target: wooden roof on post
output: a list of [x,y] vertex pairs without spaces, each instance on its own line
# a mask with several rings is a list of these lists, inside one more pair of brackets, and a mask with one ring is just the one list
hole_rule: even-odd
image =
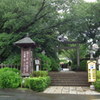
[[35,47],[36,44],[35,43],[29,36],[26,36],[26,37],[22,39],[15,42],[14,44],[21,47]]

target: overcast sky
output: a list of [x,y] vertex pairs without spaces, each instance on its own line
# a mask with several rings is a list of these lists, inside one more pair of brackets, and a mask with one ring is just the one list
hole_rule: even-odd
[[85,0],[83,1],[90,2],[96,2],[96,0]]

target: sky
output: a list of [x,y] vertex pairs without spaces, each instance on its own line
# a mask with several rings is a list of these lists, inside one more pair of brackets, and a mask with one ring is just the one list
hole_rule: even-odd
[[96,0],[85,0],[83,1],[90,2],[96,2]]

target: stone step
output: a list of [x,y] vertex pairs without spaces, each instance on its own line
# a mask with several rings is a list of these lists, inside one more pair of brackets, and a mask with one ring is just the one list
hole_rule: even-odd
[[54,86],[89,86],[88,80],[88,76],[87,78],[88,75],[87,72],[77,72],[73,73],[75,72],[70,73],[64,72],[66,73],[58,72],[50,72],[49,74],[51,78],[51,85]]
[[86,81],[57,81],[53,80],[51,82],[55,83],[53,82],[58,83],[67,83],[65,82],[69,83],[67,82],[72,83],[89,83]]
[[51,86],[89,86],[91,84],[87,83],[51,83]]

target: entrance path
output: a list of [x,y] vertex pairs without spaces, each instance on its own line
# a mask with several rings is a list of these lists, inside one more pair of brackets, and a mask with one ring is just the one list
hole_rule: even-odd
[[100,95],[100,92],[93,91],[88,88],[90,87],[82,87],[68,86],[50,86],[50,87],[46,89],[43,93],[50,94],[76,94],[89,95]]

